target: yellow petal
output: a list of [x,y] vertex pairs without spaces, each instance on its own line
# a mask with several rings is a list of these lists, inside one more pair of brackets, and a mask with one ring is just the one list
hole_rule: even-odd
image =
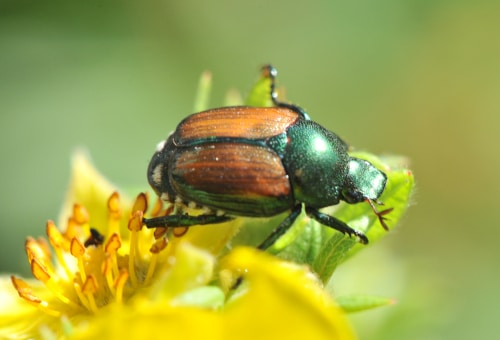
[[170,299],[178,295],[191,289],[205,285],[212,279],[215,265],[215,259],[211,254],[204,250],[197,248],[186,242],[180,242],[175,250],[175,257],[171,260],[175,262],[170,269],[161,277],[157,278],[155,285],[153,288],[153,295],[158,291],[160,297]]
[[[82,150],[77,150],[74,154],[72,160],[72,173],[68,189],[63,207],[60,213],[59,224],[61,226],[66,225],[68,217],[72,215],[74,204],[77,203],[91,212],[90,221],[91,225],[105,226],[108,224],[109,214],[107,207],[108,200],[110,196],[116,189],[112,184],[95,169],[90,160],[88,155]],[[131,207],[131,200],[122,196],[120,198],[122,206]],[[121,225],[125,225],[128,218],[129,210],[122,217],[122,221]]]
[[[23,338],[34,330],[41,323],[46,322],[52,318],[52,317],[39,312],[39,310],[25,300],[20,298],[9,277],[2,276],[0,279],[0,299],[1,303],[0,314],[0,339],[12,339]],[[32,280],[30,283],[36,287],[37,283]]]
[[278,339],[292,337],[296,339],[352,339],[356,338],[350,325],[342,310],[335,304],[323,289],[317,279],[304,267],[281,261],[255,249],[241,248],[232,252],[225,261],[227,268],[234,270],[244,270],[248,286],[248,291],[235,299],[226,306],[225,314],[227,318],[225,322],[228,332],[240,339],[251,339],[260,338]]
[[186,241],[197,247],[207,250],[214,255],[218,255],[232,238],[238,231],[241,225],[241,219],[237,219],[224,223],[209,225],[204,225],[191,227],[186,234],[182,236],[181,240]]
[[[241,248],[230,253],[225,261],[225,269],[234,270],[245,269],[246,273],[244,286],[241,290],[240,295],[227,304],[222,311],[192,306],[173,306],[164,294],[157,299],[138,298],[130,305],[113,305],[101,310],[92,322],[76,328],[70,339],[87,339],[97,336],[101,338],[151,339],[158,338],[250,340],[259,339],[350,339],[356,338],[345,316],[341,310],[322,289],[317,279],[304,267],[283,262],[253,249]],[[192,266],[181,258],[190,254],[196,257],[192,263],[197,263],[204,255],[190,245],[185,244],[176,257],[179,267]],[[156,283],[165,288],[183,275],[171,274],[169,282],[160,280]],[[180,273],[188,269],[178,269]]]
[[[222,339],[223,327],[220,316],[211,311],[192,307],[178,307],[172,308],[167,305],[156,304],[141,307],[137,307],[114,305],[100,312],[96,318],[89,324],[84,324],[75,329],[70,339],[167,339]],[[235,335],[231,340],[240,338]]]

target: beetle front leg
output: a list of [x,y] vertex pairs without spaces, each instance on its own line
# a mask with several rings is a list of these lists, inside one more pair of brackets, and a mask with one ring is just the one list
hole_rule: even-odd
[[362,244],[368,244],[368,238],[361,232],[355,230],[350,227],[345,223],[339,220],[332,216],[322,213],[314,208],[306,207],[306,214],[320,223],[350,236],[355,235]]
[[222,215],[220,216],[211,214],[209,215],[202,215],[194,216],[186,214],[176,214],[174,215],[170,215],[151,218],[143,218],[143,223],[147,228],[168,227],[189,227],[197,225],[215,224],[229,221],[233,219],[233,217]]

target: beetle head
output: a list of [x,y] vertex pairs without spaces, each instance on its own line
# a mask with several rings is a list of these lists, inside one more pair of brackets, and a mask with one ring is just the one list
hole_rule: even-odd
[[385,188],[387,180],[386,174],[379,170],[366,160],[351,157],[349,164],[349,171],[341,193],[341,199],[351,204],[361,202],[367,200],[375,200],[380,197]]

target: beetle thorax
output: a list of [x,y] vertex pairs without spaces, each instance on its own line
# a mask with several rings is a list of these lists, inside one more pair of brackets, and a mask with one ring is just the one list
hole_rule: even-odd
[[305,120],[289,128],[288,134],[289,140],[283,160],[292,184],[295,200],[304,203],[309,206],[318,208],[338,204],[340,197],[340,191],[347,173],[349,158],[346,145],[339,137],[312,121]]

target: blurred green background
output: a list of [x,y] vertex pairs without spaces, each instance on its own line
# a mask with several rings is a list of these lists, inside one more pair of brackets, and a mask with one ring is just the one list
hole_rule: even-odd
[[421,0],[297,1],[90,1],[40,1],[0,0],[0,186],[2,190],[0,209],[0,272],[15,272],[30,276],[23,246],[25,235],[43,235],[46,219],[56,219],[69,178],[71,152],[77,147],[86,146],[99,170],[121,187],[147,188],[145,171],[157,141],[163,140],[182,118],[191,112],[199,74],[206,69],[214,73],[213,107],[221,104],[227,88],[249,91],[262,63],[272,62],[279,70],[279,84],[286,87],[286,98],[304,107],[316,121],[336,132],[360,150],[407,155],[418,182],[413,205],[399,227],[375,247],[368,248],[360,258],[377,260],[371,268],[373,283],[360,274],[359,281],[365,284],[363,292],[397,297],[398,305],[353,316],[362,339],[447,339],[494,338],[497,333],[499,289],[499,214],[497,209],[500,171],[499,143],[500,79],[500,1]]

